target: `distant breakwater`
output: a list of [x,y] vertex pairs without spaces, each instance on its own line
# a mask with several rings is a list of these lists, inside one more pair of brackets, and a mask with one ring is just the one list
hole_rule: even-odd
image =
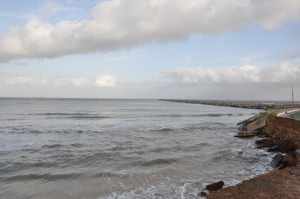
[[300,107],[300,102],[290,103],[292,102],[280,101],[241,101],[221,100],[202,100],[182,99],[160,99],[160,101],[164,101],[171,102],[180,103],[199,104],[208,105],[219,106],[232,107],[239,108],[256,109],[260,109],[264,110],[271,109],[280,109],[291,108]]

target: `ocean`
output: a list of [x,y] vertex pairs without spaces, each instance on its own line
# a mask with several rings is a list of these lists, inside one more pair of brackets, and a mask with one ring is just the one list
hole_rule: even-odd
[[267,152],[255,148],[253,139],[240,139],[233,136],[238,132],[236,124],[241,121],[250,117],[259,111],[254,110],[193,104],[175,103],[155,100],[81,99],[16,99],[2,98],[0,102],[0,198],[7,199],[158,199],[195,199],[207,183],[223,180],[227,186],[231,185],[265,172],[270,169],[268,165],[272,159]]

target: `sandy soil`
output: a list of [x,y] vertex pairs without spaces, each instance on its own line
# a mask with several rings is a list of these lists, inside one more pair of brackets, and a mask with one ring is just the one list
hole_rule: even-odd
[[238,185],[233,187],[224,188],[224,189],[217,192],[210,193],[208,197],[210,199],[300,199],[300,166],[298,161],[297,167],[291,167],[280,170],[274,170],[269,173],[265,174],[249,180],[245,181]]

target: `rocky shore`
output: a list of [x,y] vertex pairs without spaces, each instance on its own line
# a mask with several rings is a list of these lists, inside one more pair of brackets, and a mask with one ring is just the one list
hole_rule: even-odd
[[219,182],[207,186],[215,188],[205,192],[199,193],[199,197],[211,199],[293,199],[300,199],[300,121],[292,118],[278,116],[280,111],[276,111],[272,111],[264,112],[238,124],[239,126],[240,132],[237,137],[248,139],[255,136],[260,138],[256,142],[257,148],[263,149],[273,153],[276,153],[271,164],[274,168],[271,172],[264,174],[243,182],[235,186],[222,188],[224,184]]

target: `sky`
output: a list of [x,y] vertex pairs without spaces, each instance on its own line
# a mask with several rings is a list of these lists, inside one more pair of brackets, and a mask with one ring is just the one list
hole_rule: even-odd
[[300,0],[125,0],[11,0],[1,1],[0,12],[0,97],[40,97],[93,98],[182,98],[205,99],[266,100],[291,100],[291,87],[294,87],[296,100],[300,100]]

